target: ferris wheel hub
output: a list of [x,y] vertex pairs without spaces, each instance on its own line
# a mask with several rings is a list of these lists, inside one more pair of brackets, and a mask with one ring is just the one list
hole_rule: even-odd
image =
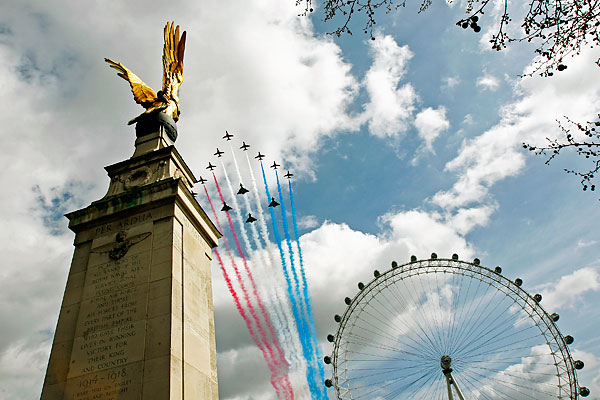
[[447,355],[443,355],[441,358],[441,368],[444,370],[450,370],[451,373],[451,357]]

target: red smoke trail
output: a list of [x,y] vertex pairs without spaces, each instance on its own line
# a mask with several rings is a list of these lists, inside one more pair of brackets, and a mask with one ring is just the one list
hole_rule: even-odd
[[[264,347],[262,346],[261,341],[252,326],[252,321],[248,317],[241,304],[239,297],[232,284],[232,282],[225,268],[220,254],[215,247],[214,251],[217,257],[219,265],[229,290],[234,300],[236,307],[246,324],[248,330],[254,342],[261,351],[266,362],[272,374],[271,379],[271,383],[277,394],[278,398],[281,398],[281,392],[278,386],[279,377],[275,377],[278,373],[269,359],[270,358],[267,354]],[[223,231],[216,212],[207,190],[205,186],[204,189],[219,231]],[[224,236],[227,252],[230,253],[229,247]],[[233,267],[235,268],[237,273],[237,267]]]
[[[276,359],[269,341],[268,336],[261,322],[249,300],[248,301],[250,311],[256,321],[257,327],[269,352],[277,366],[283,374],[284,384],[292,400],[294,397],[293,390],[289,381],[287,373],[288,369],[288,365],[271,322],[258,291],[253,275],[248,266],[246,257],[243,251],[235,230],[232,220],[228,211],[225,211],[228,221],[238,252],[241,257],[252,287],[253,294],[256,299],[262,315],[271,334],[272,342],[278,353],[280,359]],[[224,202],[224,198],[217,180],[216,176],[213,171],[213,176],[221,201]],[[241,277],[236,266],[234,266],[236,273],[245,296],[247,296],[247,292],[242,282]]]

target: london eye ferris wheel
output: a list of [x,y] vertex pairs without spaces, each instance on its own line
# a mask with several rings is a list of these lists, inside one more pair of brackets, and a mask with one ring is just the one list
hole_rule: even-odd
[[358,283],[359,292],[353,297],[345,299],[347,307],[343,315],[334,315],[339,324],[336,332],[326,337],[333,345],[333,352],[323,360],[333,366],[333,377],[325,381],[326,386],[335,388],[337,399],[395,399],[428,400],[517,399],[522,400],[573,399],[589,396],[590,390],[579,385],[576,371],[584,367],[583,361],[573,359],[568,347],[574,340],[572,336],[562,334],[557,326],[559,314],[546,312],[541,305],[541,294],[530,295],[522,288],[522,279],[510,280],[503,275],[500,267],[492,269],[481,266],[478,258],[471,262],[460,261],[455,253],[451,259],[439,259],[434,252],[430,259],[418,261],[413,255],[410,262],[403,265],[392,263],[392,268],[385,272],[374,271],[374,278],[368,284]]

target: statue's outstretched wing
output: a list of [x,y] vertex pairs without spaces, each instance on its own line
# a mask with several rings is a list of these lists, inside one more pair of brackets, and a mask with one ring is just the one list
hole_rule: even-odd
[[174,31],[174,22],[165,24],[164,33],[163,66],[163,91],[167,97],[173,96],[177,97],[179,88],[183,81],[183,62],[186,37],[186,32],[179,36],[180,30],[178,25]]
[[153,89],[143,82],[141,79],[125,66],[108,58],[105,58],[105,62],[109,63],[110,67],[118,71],[117,75],[129,82],[136,103],[144,105],[153,102],[157,100],[157,96]]

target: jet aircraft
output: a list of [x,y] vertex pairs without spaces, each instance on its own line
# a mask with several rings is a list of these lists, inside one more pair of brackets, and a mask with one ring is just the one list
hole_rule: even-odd
[[258,159],[259,161],[263,161],[262,160],[265,156],[266,155],[262,155],[259,151],[258,154],[255,158],[256,159]]
[[274,162],[272,166],[269,166],[275,170],[281,165],[279,164],[277,164],[274,160]]
[[269,205],[267,206],[270,207],[274,207],[272,208],[279,206],[280,204],[276,201],[275,200],[273,196],[272,199]]
[[229,211],[233,209],[233,208],[227,205],[226,202],[223,202],[223,206],[221,210],[222,211],[228,212]]
[[226,139],[228,141],[232,140],[230,139],[235,135],[229,134],[226,130],[226,135],[222,137],[224,138],[222,139]]
[[244,151],[245,151],[251,146],[249,145],[244,142],[243,141],[243,145],[239,148],[242,149]]
[[283,176],[289,179],[294,175],[288,171],[290,170],[288,170],[286,174]]
[[208,170],[212,171],[217,167],[213,165],[209,162],[208,168],[207,166],[206,169],[210,169]]
[[240,188],[237,193],[238,195],[242,195],[249,192],[249,190],[247,190],[247,189],[243,187],[242,183],[240,183]]
[[252,223],[256,221],[258,219],[254,218],[249,212],[248,217],[245,222],[248,223]]
[[224,152],[219,150],[217,147],[216,151],[217,149],[216,153],[213,154],[220,158]]
[[207,179],[204,179],[204,178],[200,176],[200,178],[198,182],[202,184],[203,186],[207,181]]

